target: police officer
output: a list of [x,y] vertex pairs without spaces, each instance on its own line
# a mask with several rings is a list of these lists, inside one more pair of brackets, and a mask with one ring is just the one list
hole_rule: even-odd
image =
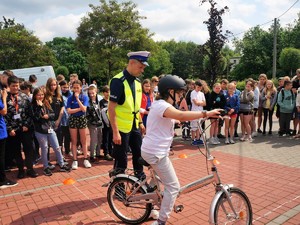
[[138,178],[142,178],[144,175],[143,170],[143,166],[138,163],[138,160],[141,155],[141,149],[142,139],[141,132],[144,133],[145,131],[139,111],[140,110],[142,94],[142,88],[141,83],[138,77],[143,73],[146,66],[149,66],[147,62],[150,52],[144,51],[137,52],[131,52],[127,54],[129,61],[125,70],[114,76],[110,82],[110,95],[108,107],[108,114],[113,132],[113,141],[114,145],[113,150],[113,157],[115,158],[114,169],[110,175],[114,175],[120,173],[124,173],[127,167],[127,153],[130,147],[132,154],[133,166],[135,174]]

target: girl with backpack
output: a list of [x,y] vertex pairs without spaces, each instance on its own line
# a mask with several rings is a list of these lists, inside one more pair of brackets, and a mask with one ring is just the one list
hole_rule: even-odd
[[90,162],[95,163],[99,163],[95,160],[100,158],[100,152],[102,141],[102,132],[103,124],[101,114],[101,110],[99,102],[97,98],[97,88],[93,86],[88,87],[89,106],[88,104],[86,115],[88,123],[88,127],[90,135]]

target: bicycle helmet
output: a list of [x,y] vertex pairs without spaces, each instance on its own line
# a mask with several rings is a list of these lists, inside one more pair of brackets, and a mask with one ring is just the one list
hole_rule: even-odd
[[167,74],[169,75],[166,75],[159,80],[158,86],[158,90],[161,95],[167,94],[169,89],[178,90],[185,90],[186,88],[186,84],[184,80],[178,76],[177,75],[173,75]]
[[[158,84],[158,89],[160,96],[162,96],[164,98],[171,97],[171,98],[173,101],[173,106],[176,108],[178,108],[177,101],[176,103],[175,95],[176,91],[181,90],[185,90],[186,88],[186,84],[184,80],[178,76],[176,75],[166,75],[162,78],[161,78]],[[169,89],[173,89],[174,91],[173,95],[172,96],[169,92]]]

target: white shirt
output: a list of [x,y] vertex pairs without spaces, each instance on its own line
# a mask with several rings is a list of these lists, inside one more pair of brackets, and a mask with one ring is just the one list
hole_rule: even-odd
[[198,101],[206,101],[205,98],[205,96],[203,92],[199,91],[198,92],[195,90],[194,89],[191,93],[191,100],[192,104],[191,111],[203,111],[203,106],[198,106],[194,104],[193,99],[197,100]]
[[255,87],[254,91],[254,95],[253,108],[257,109],[259,106],[259,100],[260,92],[258,87]]
[[141,150],[149,154],[164,155],[168,154],[171,145],[173,140],[174,132],[174,127],[175,121],[174,119],[166,118],[163,115],[166,109],[173,106],[164,100],[157,100],[152,103],[151,108],[148,115],[147,121],[147,125],[146,134],[144,138],[142,143]]

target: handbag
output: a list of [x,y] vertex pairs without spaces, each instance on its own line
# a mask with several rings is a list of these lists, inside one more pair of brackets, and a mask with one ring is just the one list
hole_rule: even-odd
[[240,106],[239,111],[242,112],[251,112],[252,110],[252,105],[249,101],[248,103],[240,103]]

